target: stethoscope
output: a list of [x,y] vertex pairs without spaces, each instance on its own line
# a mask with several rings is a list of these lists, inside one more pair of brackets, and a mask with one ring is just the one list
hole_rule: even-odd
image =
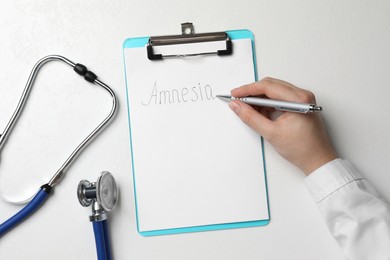
[[[115,94],[110,87],[98,79],[96,75],[87,69],[87,67],[81,64],[76,64],[64,57],[56,55],[51,55],[43,58],[36,63],[32,70],[16,109],[0,137],[0,153],[11,131],[22,111],[40,68],[49,61],[61,61],[72,67],[77,74],[84,77],[85,80],[101,87],[107,91],[112,96],[112,107],[110,113],[75,149],[53,176],[48,183],[42,185],[37,193],[26,206],[9,219],[0,225],[0,237],[9,231],[33,213],[45,202],[52,190],[61,180],[72,163],[88,144],[108,125],[115,115],[117,108],[117,99]],[[95,185],[102,186],[95,189],[94,195],[97,199],[86,197],[84,201],[94,201],[98,211],[98,205],[101,205],[103,210],[108,211],[112,209],[116,201],[112,201],[113,195],[106,198],[107,189],[103,187],[113,187],[116,192],[112,194],[117,194],[115,181],[111,174],[103,174]],[[107,224],[101,224],[100,230],[108,230],[103,226]],[[85,182],[81,188],[89,190]],[[109,258],[98,258],[101,259],[111,259]],[[103,217],[103,213],[99,216]],[[105,233],[100,232],[100,235]],[[104,223],[104,221],[97,221]],[[85,194],[89,194],[87,191]]]
[[110,172],[105,171],[101,173],[96,182],[92,183],[86,180],[81,180],[77,188],[77,194],[80,204],[85,207],[92,205],[92,214],[89,218],[93,225],[98,260],[112,260],[109,238],[107,218],[107,212],[112,211],[118,201],[118,189],[114,178]]

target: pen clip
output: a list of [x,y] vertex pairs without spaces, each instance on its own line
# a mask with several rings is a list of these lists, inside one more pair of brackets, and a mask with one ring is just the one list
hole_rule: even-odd
[[293,108],[279,107],[275,107],[276,110],[287,112],[295,112],[302,113],[306,114],[307,113],[312,111],[308,108],[309,109],[299,109]]
[[316,106],[315,104],[311,104],[306,108],[288,108],[280,106],[274,108],[277,110],[288,112],[294,112],[303,113],[305,114],[311,112],[320,112],[322,111],[322,107],[320,106]]

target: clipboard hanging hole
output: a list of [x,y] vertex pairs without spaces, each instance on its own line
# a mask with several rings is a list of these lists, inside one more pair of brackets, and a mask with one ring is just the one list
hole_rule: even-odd
[[181,26],[182,34],[185,35],[190,35],[195,33],[193,23],[188,22],[186,23],[182,23]]

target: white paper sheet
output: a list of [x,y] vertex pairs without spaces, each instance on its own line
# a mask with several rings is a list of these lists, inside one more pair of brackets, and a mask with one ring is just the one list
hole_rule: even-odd
[[[231,89],[254,81],[254,68],[251,43],[250,39],[234,40],[234,51],[232,56],[202,56],[187,58],[166,59],[158,61],[147,60],[145,48],[128,48],[124,50],[128,95],[130,126],[139,229],[140,232],[165,229],[262,220],[269,219],[265,178],[263,167],[263,157],[260,137],[241,122],[229,108],[227,103],[215,98],[217,94],[230,94]],[[180,48],[199,48],[198,44],[188,44],[183,47],[179,45],[159,47],[156,52],[180,51]],[[221,43],[207,43],[211,45]]]

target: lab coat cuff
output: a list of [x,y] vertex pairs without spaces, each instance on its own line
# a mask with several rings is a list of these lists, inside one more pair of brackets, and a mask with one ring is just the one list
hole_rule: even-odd
[[363,178],[350,163],[346,160],[338,158],[322,166],[313,172],[307,177],[305,179],[305,183],[308,189],[312,195],[316,203],[320,203],[324,199],[339,189],[355,181]]

